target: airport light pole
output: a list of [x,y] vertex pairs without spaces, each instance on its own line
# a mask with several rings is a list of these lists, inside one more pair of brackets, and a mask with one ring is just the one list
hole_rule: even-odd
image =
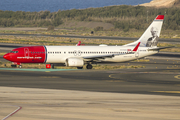
[[147,11],[147,24],[148,22],[148,12],[150,11]]
[[166,19],[166,10],[165,12],[164,23],[165,25],[165,19],[166,21],[165,17]]

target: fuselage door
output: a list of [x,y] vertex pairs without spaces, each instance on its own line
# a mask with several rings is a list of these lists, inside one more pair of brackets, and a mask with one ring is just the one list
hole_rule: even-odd
[[74,50],[74,56],[78,56],[76,55],[78,54],[76,50]]
[[78,56],[81,56],[81,51],[79,49],[78,53]]
[[25,57],[29,57],[29,49],[28,48],[24,48],[24,53]]

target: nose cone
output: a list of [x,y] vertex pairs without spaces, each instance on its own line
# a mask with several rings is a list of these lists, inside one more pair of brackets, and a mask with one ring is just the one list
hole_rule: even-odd
[[8,53],[4,55],[3,58],[7,60],[9,60],[9,56],[10,57]]

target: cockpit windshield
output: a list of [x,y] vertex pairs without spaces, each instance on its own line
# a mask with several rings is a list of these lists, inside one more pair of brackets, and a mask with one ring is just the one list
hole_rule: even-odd
[[18,53],[18,51],[10,51],[10,53]]

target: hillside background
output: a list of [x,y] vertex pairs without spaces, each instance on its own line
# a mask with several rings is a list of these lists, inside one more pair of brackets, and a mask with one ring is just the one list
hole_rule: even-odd
[[[179,6],[180,0],[155,0],[147,4],[144,4],[136,6],[121,5],[119,6],[113,6],[97,8],[80,9],[75,9],[62,11],[52,12],[48,11],[32,12],[27,12],[19,11],[15,12],[11,11],[0,11],[0,27],[46,27],[51,26],[64,28],[69,27],[69,28],[74,27],[88,27],[97,30],[122,30],[125,32],[130,30],[128,29],[132,29],[139,30],[146,29],[155,17],[160,14],[165,15],[165,19],[163,27],[163,29],[175,30],[179,30],[180,28],[180,8]],[[159,4],[163,2],[163,1],[170,4],[166,5],[168,4],[161,4],[166,6],[157,6],[159,1]]]

